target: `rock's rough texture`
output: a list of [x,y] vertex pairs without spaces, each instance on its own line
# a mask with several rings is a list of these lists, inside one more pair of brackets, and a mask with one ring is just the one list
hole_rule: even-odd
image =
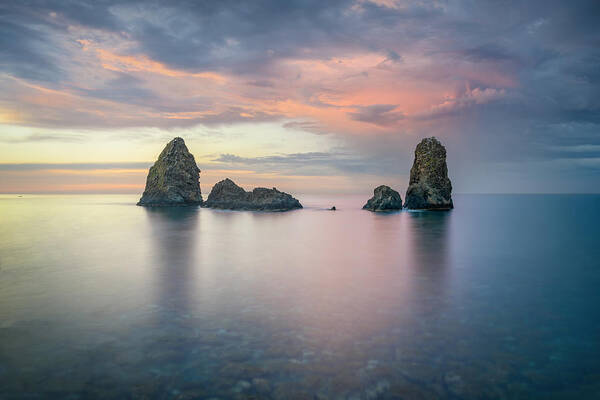
[[158,159],[150,169],[147,178],[145,190],[141,198],[137,204],[144,206],[167,206],[198,205],[202,205],[202,198],[199,183],[199,175],[200,171],[196,164],[194,157],[188,150],[183,139],[178,136],[169,142],[159,156]]
[[302,208],[300,202],[289,194],[281,192],[276,189],[256,188],[251,192],[247,192],[242,188],[238,186],[230,179],[225,179],[214,185],[204,205],[205,207],[222,209],[237,210],[270,211],[285,211],[293,209]]
[[444,210],[453,209],[453,204],[451,196],[452,186],[448,174],[446,160],[446,149],[434,136],[423,140],[416,146],[414,162],[410,172],[410,177],[409,186],[407,190],[404,207],[410,209],[421,209]]
[[396,191],[385,185],[382,185],[374,189],[374,196],[367,201],[363,208],[364,209],[372,211],[386,211],[397,210],[402,209],[402,200],[400,194]]

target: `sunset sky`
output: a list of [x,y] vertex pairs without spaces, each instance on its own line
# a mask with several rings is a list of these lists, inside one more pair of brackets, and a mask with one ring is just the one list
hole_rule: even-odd
[[437,136],[447,147],[450,178],[457,193],[600,192],[600,1],[406,1],[394,0],[312,1],[164,1],[3,1],[0,5],[0,193],[120,193],[142,192],[147,170],[167,142],[175,136],[183,137],[201,169],[201,187],[205,196],[216,181],[229,177],[246,187],[271,186],[295,193],[367,193],[381,183],[405,191],[415,145],[424,137]]

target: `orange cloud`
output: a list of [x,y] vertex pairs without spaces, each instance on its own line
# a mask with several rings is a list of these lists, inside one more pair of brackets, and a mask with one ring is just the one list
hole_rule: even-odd
[[[96,48],[95,51],[101,63],[101,66],[106,69],[119,72],[147,72],[176,78],[185,77],[189,77],[207,79],[211,80],[220,84],[227,82],[227,78],[224,75],[213,72],[209,72],[191,73],[172,69],[159,62],[154,61],[143,55],[129,56],[131,55],[121,55],[105,49],[100,48]],[[82,49],[87,50],[89,43]]]

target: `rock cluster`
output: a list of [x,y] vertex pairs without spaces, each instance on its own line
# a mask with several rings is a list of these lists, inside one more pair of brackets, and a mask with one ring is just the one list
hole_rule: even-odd
[[284,211],[301,208],[303,208],[299,201],[287,193],[281,192],[276,189],[256,188],[252,192],[247,192],[242,188],[235,184],[231,179],[227,178],[214,185],[204,205],[205,207],[221,209],[236,210],[269,211]]
[[199,175],[200,171],[196,164],[194,157],[188,150],[182,138],[177,137],[168,143],[154,164],[150,169],[147,178],[145,190],[141,198],[137,204],[143,206],[170,206],[193,205],[201,205],[203,201],[199,184]]
[[397,210],[402,209],[402,200],[400,194],[396,191],[385,185],[382,185],[374,189],[374,196],[367,201],[363,208],[364,209],[372,211],[386,211]]
[[[189,152],[182,138],[177,137],[168,143],[148,173],[145,190],[137,205],[146,206],[203,205],[210,208],[237,210],[270,211],[285,211],[302,207],[299,201],[290,195],[276,189],[256,188],[249,193],[229,179],[218,182],[213,188],[205,203],[202,199],[199,182],[199,170],[195,162],[194,156]],[[399,193],[384,184],[376,188],[373,196],[362,208],[371,211],[386,211],[404,209],[448,210],[454,208],[451,196],[452,187],[448,174],[446,159],[446,148],[434,137],[424,139],[416,146],[414,162],[410,172],[410,179],[404,205]]]
[[414,162],[410,172],[410,177],[409,186],[407,190],[404,207],[410,209],[448,210],[453,208],[453,204],[451,196],[452,186],[448,174],[446,159],[446,148],[434,137],[424,139],[416,146]]

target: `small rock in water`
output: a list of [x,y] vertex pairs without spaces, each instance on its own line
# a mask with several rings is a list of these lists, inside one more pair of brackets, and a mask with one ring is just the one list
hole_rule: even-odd
[[335,211],[336,211],[336,206],[332,206],[330,209],[330,210]]
[[287,193],[281,192],[276,189],[256,188],[252,192],[247,192],[228,178],[214,185],[204,205],[205,207],[221,209],[238,210],[267,211],[284,211],[301,208],[303,208],[299,201]]
[[413,165],[410,172],[410,177],[409,186],[406,193],[406,197],[404,207],[410,209],[448,210],[453,208],[453,204],[451,196],[452,186],[448,174],[446,160],[446,148],[434,137],[423,139],[417,146],[415,150],[415,157]]
[[400,194],[396,191],[385,185],[382,185],[374,189],[374,196],[370,199],[367,202],[363,207],[363,209],[374,211],[385,211],[398,210],[402,209],[402,200]]

